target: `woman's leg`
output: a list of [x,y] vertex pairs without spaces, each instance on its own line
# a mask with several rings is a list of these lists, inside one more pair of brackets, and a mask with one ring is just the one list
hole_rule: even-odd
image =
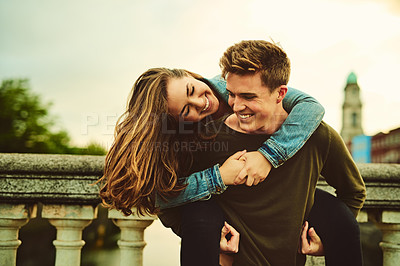
[[344,203],[334,196],[318,188],[315,193],[315,200],[308,219],[310,226],[314,227],[317,233],[320,237],[324,245],[325,259],[326,265],[331,266],[336,266],[348,265],[355,266],[362,265],[362,255],[359,226],[351,211]]
[[221,232],[224,222],[223,212],[213,198],[206,201],[199,201],[184,205],[182,208],[181,247],[181,265],[219,265],[220,244]]

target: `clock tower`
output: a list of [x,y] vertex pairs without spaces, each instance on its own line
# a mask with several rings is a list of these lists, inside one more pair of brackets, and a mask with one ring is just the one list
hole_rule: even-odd
[[342,108],[342,115],[343,113],[342,122],[342,126],[341,135],[345,142],[348,147],[350,146],[353,137],[359,135],[363,135],[362,122],[362,104],[360,98],[360,89],[357,82],[357,76],[352,72],[348,75],[346,87],[344,89],[345,94],[344,101]]

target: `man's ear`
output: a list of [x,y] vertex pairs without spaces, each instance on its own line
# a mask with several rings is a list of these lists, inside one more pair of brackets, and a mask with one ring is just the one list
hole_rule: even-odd
[[282,85],[278,88],[278,92],[277,103],[280,103],[284,98],[287,92],[288,88],[286,85]]

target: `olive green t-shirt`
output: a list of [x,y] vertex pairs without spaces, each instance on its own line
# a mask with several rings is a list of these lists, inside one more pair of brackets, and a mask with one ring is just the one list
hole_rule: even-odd
[[[224,212],[226,219],[240,234],[239,252],[235,256],[234,265],[305,265],[305,256],[297,253],[302,225],[306,218],[313,204],[316,184],[321,173],[328,183],[336,188],[338,196],[348,205],[355,215],[361,207],[365,198],[365,186],[359,173],[348,151],[339,135],[323,121],[318,128],[300,151],[279,168],[272,169],[266,180],[255,186],[249,187],[245,185],[231,186],[222,194],[214,196]],[[223,164],[228,157],[240,150],[256,151],[268,136],[264,135],[252,135],[236,132],[222,123],[217,126],[219,133],[206,150],[195,153],[192,172],[203,170],[217,163]]]

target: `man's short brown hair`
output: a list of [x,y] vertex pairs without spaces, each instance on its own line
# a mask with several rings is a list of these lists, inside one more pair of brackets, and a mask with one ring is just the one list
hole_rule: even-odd
[[252,75],[260,72],[262,81],[272,91],[282,85],[287,85],[290,74],[290,61],[285,52],[280,47],[273,43],[262,40],[250,40],[248,41],[242,41],[228,48],[220,60],[219,66],[220,65],[222,72],[222,76],[226,79],[227,74],[230,73],[240,75]]

